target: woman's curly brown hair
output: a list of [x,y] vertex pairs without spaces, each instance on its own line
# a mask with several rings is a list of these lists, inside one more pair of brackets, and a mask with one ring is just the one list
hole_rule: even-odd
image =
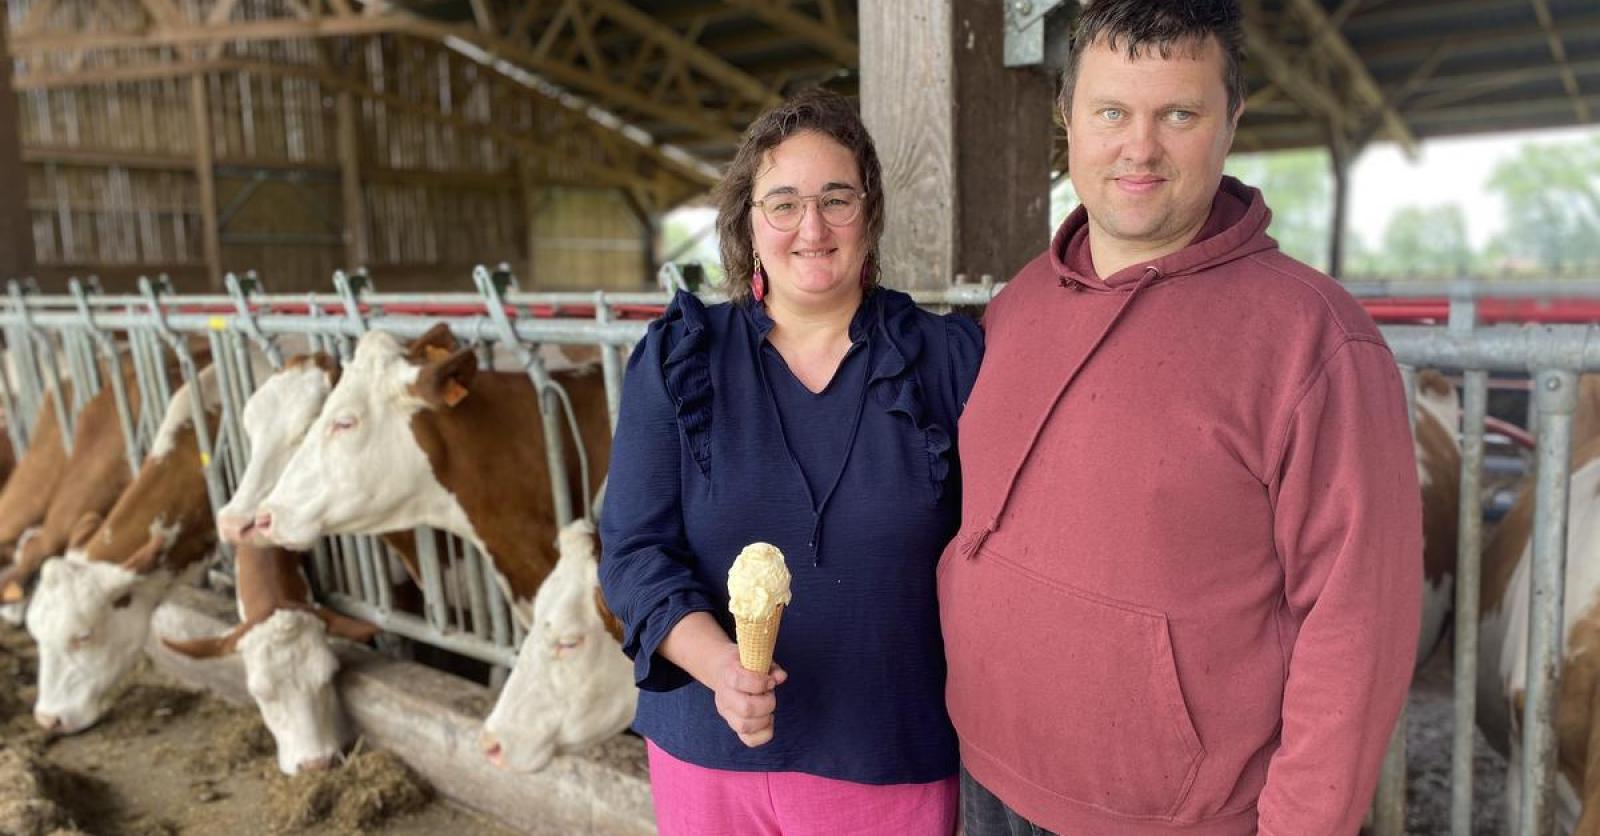
[[853,153],[862,178],[861,188],[866,192],[863,211],[868,249],[863,280],[868,288],[877,286],[879,279],[879,245],[884,225],[884,202],[880,164],[871,137],[851,102],[838,94],[819,88],[801,92],[759,116],[748,128],[730,168],[713,192],[718,211],[717,224],[727,293],[732,302],[743,303],[751,297],[749,279],[753,271],[752,193],[755,176],[767,153],[792,136],[809,131],[828,136]]

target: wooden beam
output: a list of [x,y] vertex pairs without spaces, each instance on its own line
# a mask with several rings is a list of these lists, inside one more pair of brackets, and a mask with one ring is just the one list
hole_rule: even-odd
[[772,27],[802,40],[809,46],[847,66],[857,66],[860,60],[859,49],[855,41],[837,28],[828,25],[822,21],[800,13],[783,0],[725,0],[731,5],[751,11],[754,15]]
[[198,209],[202,223],[202,248],[208,283],[213,290],[221,290],[223,280],[221,262],[220,235],[211,131],[209,99],[204,75],[196,73],[190,77],[191,140],[194,159],[194,170],[198,186]]
[[415,21],[406,17],[387,16],[325,17],[318,19],[280,19],[236,21],[220,25],[188,24],[137,31],[87,32],[52,32],[15,38],[12,46],[15,55],[30,58],[42,54],[76,50],[134,50],[142,48],[194,46],[233,41],[243,42],[371,35],[412,31],[418,28]]
[[36,264],[32,233],[32,220],[27,197],[27,179],[21,155],[21,124],[17,98],[9,89],[13,63],[6,49],[6,29],[9,16],[6,0],[0,0],[0,183],[8,183],[6,200],[0,202],[0,280],[32,274]]
[[346,253],[346,264],[354,269],[364,266],[370,262],[367,221],[361,178],[360,154],[354,96],[349,90],[339,91],[336,98],[337,145],[340,167],[343,237]]
[[894,287],[936,288],[948,286],[957,274],[1007,279],[1048,245],[1049,167],[1054,130],[1051,115],[1055,91],[1050,74],[1032,69],[1006,69],[1002,63],[1004,18],[1002,0],[881,0],[860,6],[863,116],[874,136],[884,175],[884,189],[893,202],[881,248],[885,283]]
[[1560,69],[1562,83],[1568,94],[1573,99],[1575,111],[1579,121],[1586,123],[1592,121],[1590,110],[1582,97],[1582,91],[1569,63],[1563,40],[1554,23],[1547,0],[1531,0],[1540,24],[1546,33],[1548,46],[1552,57]]
[[1331,20],[1318,0],[1289,0],[1291,6],[1305,23],[1316,44],[1340,65],[1353,91],[1380,120],[1389,136],[1403,147],[1409,156],[1417,153],[1416,139],[1398,113],[1386,103],[1383,92],[1361,58]]

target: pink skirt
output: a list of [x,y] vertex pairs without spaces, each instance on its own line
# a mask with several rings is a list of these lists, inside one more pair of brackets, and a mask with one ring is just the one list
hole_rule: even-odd
[[951,836],[957,827],[959,782],[956,776],[924,784],[871,785],[820,777],[798,772],[741,772],[705,768],[679,760],[647,740],[651,788],[660,836],[872,836],[877,833],[904,836]]

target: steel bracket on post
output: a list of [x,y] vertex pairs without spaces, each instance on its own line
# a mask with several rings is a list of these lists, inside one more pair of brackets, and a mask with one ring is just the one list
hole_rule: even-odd
[[515,277],[507,268],[491,272],[481,265],[474,269],[473,276],[478,292],[484,297],[486,309],[501,341],[513,350],[532,382],[539,400],[552,488],[554,512],[558,526],[564,526],[573,520],[573,513],[567,482],[556,400],[563,404],[574,440],[577,444],[585,517],[592,518],[587,488],[589,481],[588,464],[570,399],[562,387],[555,383],[536,354],[521,341],[507,312],[506,294],[515,284]]
[[283,365],[282,354],[274,338],[267,335],[260,329],[256,313],[251,307],[250,295],[263,293],[263,285],[254,271],[249,271],[243,278],[232,272],[227,273],[224,278],[226,289],[233,302],[236,312],[236,320],[244,334],[251,339],[268,359],[274,370],[280,370]]
[[359,333],[365,333],[367,329],[365,318],[362,314],[360,308],[362,294],[373,289],[371,278],[364,270],[358,270],[348,274],[342,270],[336,270],[333,275],[333,283],[343,305],[346,318],[352,322]]
[[114,341],[95,321],[89,302],[92,291],[74,277],[69,282],[69,289],[86,332],[104,357],[120,425],[124,436],[125,448],[130,474],[137,474],[142,460],[137,431],[124,382],[122,359]]
[[[163,275],[155,282],[140,276],[139,289],[148,306],[155,331],[173,352],[179,362],[180,372],[188,388],[197,446],[199,450],[213,512],[223,506],[227,499],[221,483],[220,469],[221,463],[215,456],[215,450],[205,418],[207,412],[200,375],[185,338],[170,326],[160,296],[171,291],[170,281]],[[167,404],[145,404],[145,409],[165,409]]]
[[1007,0],[1004,4],[1004,66],[1011,68],[1038,67],[1050,70],[1065,69],[1070,52],[1070,32],[1079,4],[1076,0]]
[[21,328],[26,338],[26,355],[22,358],[35,384],[41,384],[37,350],[42,348],[48,359],[47,367],[51,378],[49,385],[49,395],[56,409],[56,416],[62,432],[63,449],[69,454],[72,450],[76,418],[67,408],[52,344],[48,335],[39,330],[34,324],[26,297],[38,293],[37,282],[30,277],[19,282],[14,280],[7,285],[12,303],[17,310]]

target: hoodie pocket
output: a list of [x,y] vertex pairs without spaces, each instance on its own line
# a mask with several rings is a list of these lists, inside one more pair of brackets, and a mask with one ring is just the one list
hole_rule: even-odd
[[1187,798],[1204,754],[1178,681],[1167,619],[1163,614],[1046,579],[984,547],[971,564],[959,567],[961,578],[950,591],[969,603],[946,607],[945,635],[950,664],[951,714],[964,741],[984,751],[1027,781],[1066,799],[1127,817],[1172,818]]

